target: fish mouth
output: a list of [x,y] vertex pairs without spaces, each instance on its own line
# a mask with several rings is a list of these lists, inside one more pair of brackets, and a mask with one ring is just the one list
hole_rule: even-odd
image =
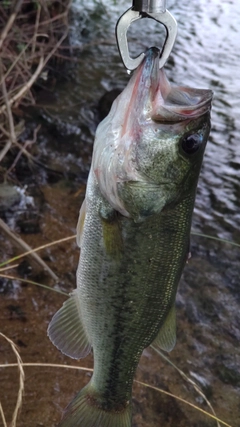
[[158,48],[153,47],[148,50],[142,63],[136,71],[135,89],[132,94],[138,111],[142,110],[144,116],[158,122],[173,122],[175,123],[180,121],[199,117],[210,111],[212,98],[213,94],[211,90],[203,89],[196,89],[182,86],[172,87],[167,78],[164,69],[159,69],[159,62],[160,52]]

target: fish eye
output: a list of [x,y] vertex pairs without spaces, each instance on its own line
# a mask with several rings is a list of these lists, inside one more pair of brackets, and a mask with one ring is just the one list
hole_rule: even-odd
[[202,143],[200,136],[197,134],[191,134],[193,135],[189,135],[182,140],[181,144],[183,151],[187,154],[191,155],[197,152],[201,145],[201,141]]

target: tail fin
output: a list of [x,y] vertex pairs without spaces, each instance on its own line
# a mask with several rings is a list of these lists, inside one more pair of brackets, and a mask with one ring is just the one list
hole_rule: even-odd
[[131,427],[131,407],[130,402],[127,407],[118,411],[113,412],[102,409],[96,402],[91,392],[90,387],[92,387],[88,385],[83,389],[78,394],[65,410],[64,416],[58,427]]

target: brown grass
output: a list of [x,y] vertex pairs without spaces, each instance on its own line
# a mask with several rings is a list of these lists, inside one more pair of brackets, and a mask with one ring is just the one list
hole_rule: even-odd
[[[20,142],[20,137],[24,129],[24,118],[23,108],[35,103],[34,95],[32,89],[37,80],[42,76],[44,71],[46,78],[48,71],[46,68],[47,64],[57,55],[62,44],[68,33],[68,14],[71,0],[58,0],[54,1],[42,0],[16,0],[18,1],[4,0],[0,6],[0,119],[0,163],[12,147],[17,147],[19,151],[18,158],[23,154],[30,158],[31,154],[28,149],[34,141]],[[33,141],[37,136],[33,135]],[[6,178],[7,173],[6,171],[4,178]]]
[[[17,418],[22,402],[22,397],[24,389],[24,380],[25,378],[24,369],[28,367],[34,367],[38,368],[49,367],[60,369],[75,369],[83,371],[91,371],[90,368],[75,366],[46,363],[23,363],[17,348],[15,344],[7,337],[4,334],[0,333],[0,337],[6,339],[11,346],[13,351],[15,354],[17,359],[17,363],[12,364],[0,364],[0,368],[18,367],[19,373],[19,387],[18,396],[14,412],[12,418],[11,427],[16,427]],[[162,353],[155,349],[159,355],[161,357],[175,369],[185,382],[186,380],[204,400],[207,404],[211,412],[204,411],[203,409],[184,399],[180,396],[175,395],[159,388],[143,382],[137,381],[142,387],[146,387],[156,391],[156,392],[165,394],[172,397],[181,402],[192,407],[196,410],[204,414],[210,418],[216,421],[217,427],[220,427],[220,424],[227,427],[232,427],[230,424],[218,418],[211,404],[199,386],[181,370],[167,357]],[[0,277],[7,277],[10,279],[22,280],[20,278],[8,276],[3,274],[3,271],[17,267],[13,263],[25,256],[29,255],[28,251],[5,262],[0,265]],[[77,236],[71,236],[52,242],[34,249],[31,252],[41,251],[50,246],[63,243],[62,242],[74,239]],[[5,418],[4,411],[0,401],[0,419],[2,419],[3,426],[7,427],[7,422]],[[27,282],[35,285],[42,286],[55,292],[59,292],[59,290],[52,288],[52,289],[45,285],[29,281]],[[206,236],[199,233],[197,234],[211,239],[214,236]],[[226,241],[229,244],[234,244],[234,242]]]
[[[18,397],[16,405],[12,419],[11,427],[16,427],[16,422],[18,413],[21,407],[22,401],[22,397],[24,389],[24,381],[25,377],[24,370],[25,367],[35,367],[37,368],[48,367],[60,369],[74,369],[82,371],[94,371],[90,368],[75,366],[46,363],[23,363],[21,359],[16,346],[9,338],[4,335],[0,333],[0,335],[7,340],[10,344],[17,358],[17,363],[15,363],[4,365],[0,365],[0,368],[14,367],[18,367],[20,376],[19,381],[19,386]],[[204,414],[210,418],[216,421],[218,427],[220,427],[219,423],[227,427],[232,427],[231,425],[218,418],[213,410],[211,406],[212,414],[208,412],[188,401],[180,397],[159,388],[143,382],[135,380],[135,382],[141,385],[141,386],[149,388],[159,393],[162,393],[182,402],[183,403],[190,406],[196,410]],[[195,382],[188,378],[182,371],[175,367],[182,377],[193,385],[196,390],[196,386],[197,386],[197,390],[201,396],[204,396],[205,400],[207,400],[204,394],[200,389]],[[4,413],[2,406],[0,401],[0,415],[1,415],[4,427],[7,427],[7,425]],[[167,357],[166,359],[167,361],[171,363]]]

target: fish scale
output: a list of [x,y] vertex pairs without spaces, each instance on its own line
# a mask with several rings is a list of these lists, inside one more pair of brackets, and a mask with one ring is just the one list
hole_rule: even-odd
[[[86,320],[86,325],[91,334],[94,351],[94,374],[92,382],[104,395],[109,386],[109,378],[112,378],[111,372],[114,370],[121,396],[115,391],[115,399],[119,401],[123,393],[123,387],[128,379],[128,387],[125,391],[125,400],[129,400],[128,396],[132,386],[134,371],[133,369],[130,376],[129,367],[137,364],[143,349],[151,343],[160,329],[161,322],[168,312],[175,298],[177,285],[182,271],[183,264],[187,257],[190,222],[194,199],[193,195],[182,201],[170,210],[151,217],[145,222],[137,224],[124,217],[120,218],[122,233],[128,237],[124,243],[124,251],[120,262],[110,264],[104,281],[98,280],[93,287],[94,278],[84,269],[85,274],[79,276],[80,292],[83,308],[83,316]],[[82,263],[85,257],[98,265],[99,271],[94,270],[93,276],[101,277],[101,269],[105,262],[106,255],[103,246],[98,248],[98,261],[94,255],[96,246],[94,240],[85,252],[84,240],[81,255]],[[93,214],[86,221],[84,233],[87,237],[92,229],[101,230],[102,226],[101,219],[98,214],[98,209],[95,205],[96,196],[93,192],[92,206],[89,199],[89,209]],[[117,346],[129,357],[120,359],[116,357]],[[121,336],[124,335],[124,344],[119,343],[114,347],[111,325],[114,330],[114,339],[121,341]],[[87,317],[93,304],[95,317]],[[108,324],[104,315],[104,311],[108,312]],[[104,330],[111,331],[107,336],[102,334]],[[145,262],[152,255],[152,263]],[[104,305],[98,304],[104,297]],[[100,234],[96,232],[97,240]],[[128,310],[131,304],[132,309]],[[168,250],[173,247],[173,251]],[[161,275],[162,279],[157,278]],[[138,262],[134,263],[137,258]]]
[[155,47],[146,52],[146,58],[133,75],[128,85],[114,103],[108,117],[100,124],[96,132],[91,169],[89,174],[85,200],[81,208],[77,227],[78,241],[81,251],[77,275],[77,288],[54,316],[48,328],[49,339],[65,354],[76,359],[86,356],[92,348],[94,357],[94,372],[89,384],[81,390],[66,410],[59,427],[131,427],[131,397],[134,375],[143,350],[151,344],[166,351],[171,351],[176,341],[175,299],[179,280],[186,261],[189,248],[189,237],[197,184],[210,127],[211,91],[178,87],[173,89],[167,80],[163,70],[158,70],[159,52]]

